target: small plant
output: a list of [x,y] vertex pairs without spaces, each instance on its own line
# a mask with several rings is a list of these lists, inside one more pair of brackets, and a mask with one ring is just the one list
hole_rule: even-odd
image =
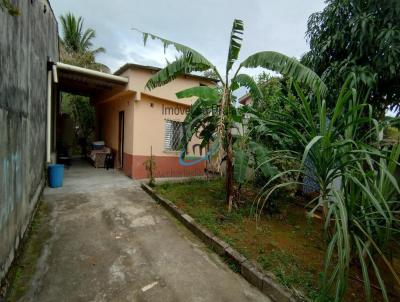
[[150,187],[154,187],[155,185],[155,181],[154,174],[156,166],[156,165],[152,152],[152,145],[151,147],[150,158],[148,159],[143,163],[148,174],[149,182],[150,183],[148,183]]

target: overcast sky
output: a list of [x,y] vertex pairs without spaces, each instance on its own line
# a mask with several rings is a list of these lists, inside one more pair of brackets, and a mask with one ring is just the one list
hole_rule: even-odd
[[[97,60],[110,67],[113,72],[127,62],[162,67],[166,62],[162,47],[159,42],[152,41],[144,48],[141,35],[131,29],[137,28],[192,47],[204,55],[217,65],[220,70],[225,63],[231,27],[234,18],[243,19],[245,27],[244,40],[240,56],[242,60],[254,52],[265,50],[271,50],[278,51],[290,56],[298,58],[309,49],[305,36],[306,27],[308,18],[311,13],[322,10],[324,6],[324,0],[241,0],[202,0],[198,1],[182,0],[109,0],[50,0],[56,16],[70,12],[84,18],[85,26],[95,29],[97,36],[95,40],[95,46],[102,46],[106,48],[106,53],[99,56]],[[169,51],[166,58],[173,59],[175,54]]]

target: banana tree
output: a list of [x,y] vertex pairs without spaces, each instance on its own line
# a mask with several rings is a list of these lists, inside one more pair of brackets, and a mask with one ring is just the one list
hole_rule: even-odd
[[[229,212],[232,208],[234,187],[234,155],[232,130],[238,113],[233,102],[233,93],[240,87],[246,87],[254,99],[260,98],[260,93],[254,80],[249,75],[239,72],[244,68],[255,68],[259,67],[274,71],[293,78],[297,81],[306,85],[319,95],[325,95],[327,88],[318,75],[295,59],[273,51],[261,51],[250,56],[236,66],[241,47],[244,28],[243,21],[235,19],[232,28],[225,70],[221,73],[214,64],[198,52],[190,47],[171,41],[149,33],[142,32],[145,46],[149,38],[161,41],[164,46],[164,50],[171,46],[175,48],[179,55],[176,59],[158,72],[147,82],[146,88],[150,90],[168,83],[179,76],[194,72],[213,72],[219,81],[218,87],[210,87],[204,86],[191,88],[177,93],[178,98],[197,97],[197,100],[192,109],[190,116],[191,120],[187,120],[191,126],[188,130],[188,135],[194,135],[193,129],[201,130],[200,125],[205,126],[202,131],[203,146],[213,141],[219,144],[218,159],[226,158],[226,200]],[[217,112],[205,110],[204,109],[217,106]],[[235,64],[237,70],[232,70]]]

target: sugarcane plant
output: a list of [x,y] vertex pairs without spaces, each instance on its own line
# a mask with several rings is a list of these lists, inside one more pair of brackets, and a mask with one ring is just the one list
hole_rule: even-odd
[[[216,66],[197,51],[189,47],[160,37],[152,34],[140,31],[143,35],[143,39],[145,46],[149,38],[161,41],[166,49],[170,46],[174,47],[179,54],[175,61],[168,63],[166,67],[157,72],[146,84],[146,88],[150,90],[168,83],[180,76],[194,72],[213,72],[219,83],[213,87],[203,86],[190,88],[177,93],[177,98],[186,98],[193,97],[197,99],[185,121],[186,134],[183,141],[183,145],[187,145],[193,135],[197,135],[202,141],[202,147],[211,145],[211,149],[216,150],[216,157],[219,165],[224,160],[226,161],[225,176],[226,200],[229,212],[231,211],[234,200],[234,175],[240,181],[245,171],[246,157],[241,153],[235,152],[232,131],[237,120],[241,118],[238,111],[235,107],[233,93],[240,87],[246,87],[254,100],[260,99],[260,92],[253,78],[246,74],[239,72],[244,68],[255,68],[260,67],[280,73],[308,86],[314,91],[324,95],[327,89],[317,74],[303,65],[296,59],[274,51],[262,51],[251,55],[237,66],[236,70],[232,70],[238,59],[241,47],[244,28],[243,21],[235,19],[232,28],[225,70],[221,74]],[[234,166],[235,157],[239,164]],[[234,168],[242,170],[234,173]]]
[[[372,275],[385,301],[390,301],[386,283],[387,277],[381,271],[388,271],[395,283],[400,285],[400,279],[390,260],[390,249],[395,237],[399,235],[398,222],[400,187],[394,174],[399,165],[400,145],[387,146],[382,139],[383,130],[396,120],[390,122],[374,120],[371,106],[367,103],[368,93],[361,95],[357,91],[355,74],[351,74],[344,85],[332,111],[327,111],[325,100],[318,95],[305,95],[298,85],[294,83],[301,105],[298,109],[300,118],[296,120],[270,119],[263,120],[254,116],[255,123],[261,124],[282,137],[288,137],[304,148],[302,153],[281,150],[281,155],[298,158],[302,166],[294,171],[282,171],[270,179],[261,190],[256,203],[260,216],[262,209],[266,206],[273,192],[294,183],[301,184],[301,176],[297,181],[283,182],[282,178],[285,174],[295,172],[304,177],[310,177],[319,187],[317,196],[309,204],[313,206],[308,215],[315,217],[315,212],[321,209],[326,241],[326,250],[321,287],[321,297],[333,296],[335,301],[342,301],[348,286],[348,281],[352,272],[351,267],[355,262],[361,268],[366,300],[371,301]],[[265,162],[273,162],[274,158],[270,157]]]

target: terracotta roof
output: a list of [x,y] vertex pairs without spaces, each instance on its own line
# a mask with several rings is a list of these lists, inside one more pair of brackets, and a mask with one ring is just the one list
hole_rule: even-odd
[[244,105],[247,100],[251,98],[251,95],[248,93],[246,94],[240,98],[239,99],[239,103]]
[[[114,75],[119,75],[129,69],[137,68],[138,69],[145,69],[157,72],[162,69],[162,68],[151,66],[142,65],[138,64],[131,63],[127,63],[121,67],[115,72],[114,71]],[[191,74],[187,74],[185,75],[191,77],[203,80],[209,81],[216,82],[220,81],[215,79],[198,75]]]

